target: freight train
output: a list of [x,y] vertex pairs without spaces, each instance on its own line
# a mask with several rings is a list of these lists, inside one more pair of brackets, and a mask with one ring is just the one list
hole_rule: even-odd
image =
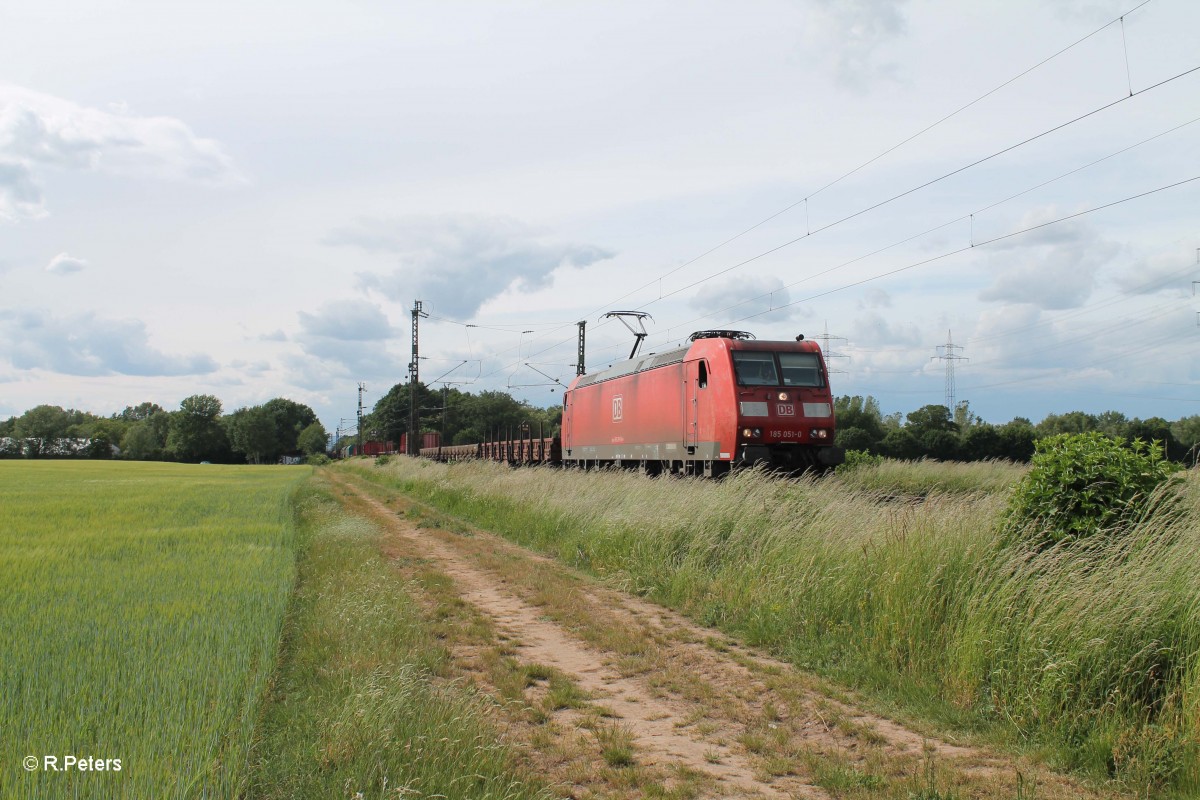
[[[370,440],[360,443],[353,441],[336,449],[335,456],[339,458],[349,458],[357,456],[371,456],[388,455],[407,452],[407,434],[401,434],[398,445],[395,441]],[[420,449],[436,449],[440,442],[440,433],[425,433],[421,435]]]
[[826,366],[818,345],[799,336],[793,341],[757,341],[749,332],[711,329],[692,334],[686,346],[619,362],[604,370],[576,376],[565,392],[560,437],[533,436],[533,430],[507,431],[489,443],[421,449],[421,456],[446,460],[485,458],[513,463],[551,463],[588,468],[611,466],[637,468],[651,474],[667,473],[718,476],[733,468],[758,465],[789,473],[826,470],[842,462],[844,454],[834,443],[836,428]]

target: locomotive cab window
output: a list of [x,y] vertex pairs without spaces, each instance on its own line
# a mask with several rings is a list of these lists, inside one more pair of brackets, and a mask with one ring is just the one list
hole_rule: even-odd
[[784,386],[819,387],[824,385],[818,357],[815,353],[779,352],[779,358]]
[[740,386],[776,386],[780,384],[774,354],[769,352],[757,352],[738,350],[732,353],[737,380]]
[[699,388],[707,388],[708,376],[707,364],[705,361],[701,360],[698,365],[698,382]]

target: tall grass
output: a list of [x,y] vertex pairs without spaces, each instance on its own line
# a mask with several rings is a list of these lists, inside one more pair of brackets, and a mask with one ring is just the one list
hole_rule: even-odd
[[[198,466],[144,463],[0,461],[0,731],[0,798],[177,798],[234,796],[244,783],[246,759],[259,704],[271,672],[292,577],[294,555],[288,494],[310,469]],[[44,756],[121,760],[121,771],[46,771]],[[22,769],[22,759],[32,756],[42,762],[35,772]]]
[[1150,515],[1119,544],[1035,554],[1002,544],[998,529],[1005,491],[927,491],[922,502],[896,501],[892,490],[864,490],[860,481],[834,477],[812,482],[782,482],[751,471],[717,483],[537,469],[512,470],[483,463],[444,465],[401,458],[384,468],[357,467],[360,472],[511,537],[786,655],[802,666],[853,684],[921,716],[1045,753],[1052,761],[1100,777],[1114,777],[1135,788],[1196,788],[1200,734],[1200,478],[1189,475],[1176,514]]
[[303,490],[298,506],[301,549],[297,587],[288,616],[279,672],[258,733],[249,798],[388,798],[425,797],[519,799],[547,796],[516,771],[513,757],[486,716],[486,707],[462,686],[439,679],[450,658],[427,611],[414,599],[414,586],[379,553],[382,532],[367,520],[347,515],[327,493],[310,485]]
[[1002,460],[991,460],[972,462],[941,462],[933,460],[905,461],[882,459],[881,463],[858,466],[852,469],[838,468],[838,480],[845,488],[913,496],[924,496],[931,493],[958,494],[981,492],[1005,492],[1021,479],[1028,470],[1028,465]]

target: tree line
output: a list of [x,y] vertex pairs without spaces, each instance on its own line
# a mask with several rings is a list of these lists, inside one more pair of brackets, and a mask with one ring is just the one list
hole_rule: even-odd
[[[419,421],[417,433],[439,433],[444,444],[472,444],[510,435],[519,438],[530,435],[550,437],[558,433],[562,414],[562,405],[541,408],[517,400],[504,391],[482,391],[475,395],[449,386],[434,390],[418,381],[416,397]],[[364,416],[362,427],[365,436],[371,440],[399,442],[401,436],[410,430],[410,387],[406,382],[394,386],[376,403],[370,414]]]
[[327,433],[309,406],[278,397],[258,406],[241,408],[225,415],[218,397],[201,394],[183,399],[178,410],[168,412],[156,403],[144,402],[107,417],[52,405],[40,405],[0,423],[0,457],[73,457],[228,463],[276,463],[282,455],[323,454],[327,446]]
[[[148,401],[107,417],[45,404],[0,422],[0,457],[114,457],[141,460],[208,461],[220,463],[274,463],[284,455],[325,453],[328,435],[310,407],[281,397],[225,414],[219,399],[211,395],[194,395],[183,400],[178,410],[168,411]],[[969,461],[991,459],[1029,461],[1036,440],[1061,433],[1099,432],[1118,439],[1160,442],[1171,460],[1194,462],[1200,449],[1200,414],[1171,422],[1160,417],[1128,418],[1120,412],[1051,414],[1037,424],[1021,416],[1000,425],[981,420],[963,401],[951,412],[945,405],[928,405],[909,413],[882,414],[878,401],[869,395],[836,397],[837,443],[844,448],[903,460],[928,459]],[[463,392],[453,387],[436,389],[417,383],[418,433],[439,432],[445,444],[471,444],[497,437],[559,434],[562,406],[542,408],[517,400],[504,391]],[[398,442],[410,425],[410,386],[401,382],[393,386],[363,419],[363,435],[368,440]]]
[[877,400],[870,396],[842,396],[835,399],[835,415],[838,425],[836,443],[845,448],[903,460],[930,459],[966,461],[1005,459],[1021,462],[1028,461],[1033,454],[1035,441],[1058,434],[1095,432],[1128,441],[1159,442],[1171,460],[1194,462],[1200,449],[1200,414],[1170,422],[1162,417],[1129,418],[1116,410],[1095,414],[1078,411],[1049,415],[1036,424],[1023,416],[999,425],[984,421],[971,412],[966,401],[958,403],[953,413],[944,405],[928,405],[907,414],[882,414]]

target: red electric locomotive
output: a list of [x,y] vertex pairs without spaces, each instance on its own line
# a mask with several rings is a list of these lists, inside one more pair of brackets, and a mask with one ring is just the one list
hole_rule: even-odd
[[755,341],[750,334],[738,331],[703,331],[691,335],[689,346],[620,362],[603,371],[578,376],[565,392],[562,425],[562,463],[575,466],[636,465],[652,473],[666,471],[716,476],[735,466],[761,464],[788,472],[828,468],[843,462],[843,451],[834,445],[835,423],[826,369],[819,347],[811,341]]

